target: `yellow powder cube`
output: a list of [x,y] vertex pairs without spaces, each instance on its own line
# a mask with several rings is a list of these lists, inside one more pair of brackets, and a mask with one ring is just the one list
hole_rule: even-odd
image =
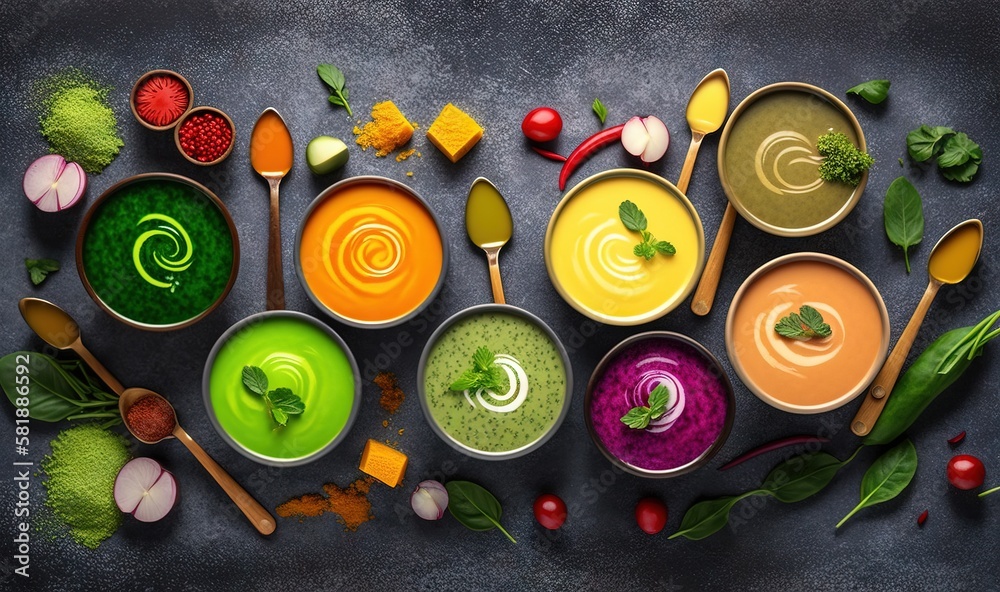
[[364,150],[373,146],[376,150],[376,156],[383,157],[410,140],[415,127],[409,122],[395,104],[390,100],[374,104],[371,112],[372,120],[360,128],[355,126],[353,132],[357,135],[356,142]]
[[460,159],[482,138],[484,130],[474,119],[451,103],[448,103],[427,130],[427,138],[454,163]]
[[391,487],[395,487],[402,481],[408,462],[408,457],[403,453],[375,440],[369,439],[366,444],[360,462],[360,470]]

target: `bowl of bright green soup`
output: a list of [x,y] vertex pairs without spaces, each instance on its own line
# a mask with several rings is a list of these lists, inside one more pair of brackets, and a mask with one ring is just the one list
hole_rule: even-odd
[[[253,315],[235,324],[218,339],[207,360],[202,379],[203,397],[209,417],[221,437],[236,450],[248,458],[271,466],[296,466],[310,462],[329,452],[346,437],[357,416],[361,399],[360,375],[355,359],[344,341],[329,327],[311,316],[293,311],[269,311]],[[267,391],[287,389],[300,398],[305,408],[300,414],[289,415],[284,426],[280,426],[272,416],[264,398],[247,387],[243,380],[244,366],[255,366],[263,371],[267,379]]]
[[847,216],[859,200],[869,177],[866,171],[857,186],[821,179],[818,170],[823,160],[816,148],[817,138],[829,132],[842,132],[859,150],[866,151],[864,134],[857,119],[846,105],[827,91],[806,83],[782,82],[766,86],[752,93],[739,104],[725,125],[719,142],[718,167],[720,181],[731,204],[748,222],[769,233],[784,236],[808,236],[827,230]]
[[97,304],[115,318],[136,328],[158,331],[170,330],[188,326],[205,317],[225,299],[236,279],[239,263],[239,244],[236,228],[225,205],[205,186],[182,176],[165,173],[148,173],[128,178],[112,186],[98,198],[85,215],[76,243],[77,268],[84,287]]
[[[490,460],[502,460],[522,456],[542,446],[560,426],[569,408],[572,391],[571,367],[566,351],[555,334],[541,319],[526,311],[509,305],[487,304],[471,307],[450,317],[431,335],[420,359],[417,376],[419,399],[426,418],[435,433],[452,447],[472,457]],[[479,348],[486,348],[501,379],[495,387],[475,387],[456,390],[452,388],[458,379],[474,366],[474,358]]]

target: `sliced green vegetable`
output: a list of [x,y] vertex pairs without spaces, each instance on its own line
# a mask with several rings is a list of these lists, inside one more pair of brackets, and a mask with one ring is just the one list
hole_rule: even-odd
[[500,523],[502,508],[498,500],[489,491],[474,483],[466,481],[448,481],[445,485],[448,492],[448,510],[459,522],[471,530],[478,531],[487,531],[497,527],[513,544],[517,542],[503,527]]
[[904,260],[907,272],[911,270],[908,255],[908,248],[921,242],[924,230],[924,220],[921,197],[911,183],[904,177],[899,177],[890,184],[883,203],[884,216],[884,225],[889,241],[904,249]]
[[882,102],[887,98],[890,85],[890,81],[877,79],[861,83],[847,90],[846,94],[854,94],[860,96],[870,103],[874,104],[878,104]]
[[841,526],[859,510],[888,501],[899,495],[910,483],[916,471],[918,462],[916,449],[908,438],[878,458],[864,475],[861,485],[861,499],[857,506],[846,515],[841,521],[837,523],[836,528]]

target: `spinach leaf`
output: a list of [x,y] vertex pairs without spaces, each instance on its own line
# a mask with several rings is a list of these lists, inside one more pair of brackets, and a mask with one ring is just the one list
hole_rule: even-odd
[[787,503],[794,503],[815,495],[827,486],[841,468],[853,460],[860,448],[844,462],[825,452],[801,455],[791,458],[775,467],[764,480],[763,488],[780,501]]
[[887,97],[890,85],[890,80],[871,80],[857,85],[847,90],[846,94],[854,94],[860,96],[870,103],[874,104],[878,104],[884,101]]
[[497,527],[512,543],[517,542],[499,523],[502,513],[502,508],[499,502],[489,491],[474,483],[466,481],[448,481],[445,485],[449,495],[448,509],[451,514],[462,524],[471,530],[478,531],[487,531]]
[[864,475],[861,485],[861,500],[856,507],[836,525],[837,529],[859,510],[893,499],[907,487],[916,472],[918,459],[916,451],[911,441],[907,439],[887,452],[877,459]]
[[884,223],[887,236],[891,242],[903,248],[907,273],[911,272],[908,256],[908,248],[921,242],[924,230],[924,218],[922,208],[922,202],[919,194],[910,182],[903,177],[899,177],[889,185],[884,201]]
[[921,162],[928,160],[934,156],[940,148],[939,143],[955,133],[951,128],[941,126],[931,127],[927,125],[921,125],[918,129],[910,131],[906,138],[907,149],[910,156],[916,161]]
[[700,540],[711,535],[725,527],[728,523],[730,511],[735,504],[744,498],[756,495],[765,495],[769,493],[765,490],[752,490],[741,495],[731,496],[699,502],[690,507],[684,516],[678,531],[667,537],[671,539],[682,536],[690,540]]

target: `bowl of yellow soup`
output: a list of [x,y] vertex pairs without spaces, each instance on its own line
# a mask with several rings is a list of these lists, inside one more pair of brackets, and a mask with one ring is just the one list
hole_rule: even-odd
[[[889,344],[890,328],[886,306],[875,285],[859,270],[845,261],[827,254],[804,252],[779,257],[761,266],[745,280],[735,295],[727,316],[725,334],[728,357],[740,379],[758,398],[779,409],[800,414],[820,413],[838,408],[861,394],[875,377],[885,360]],[[808,335],[809,323],[798,323],[804,316],[803,306],[812,307],[829,327],[829,336]],[[779,333],[777,325],[787,318],[807,334],[795,336]]]
[[808,236],[827,230],[847,216],[859,201],[869,176],[865,172],[856,186],[820,178],[818,170],[823,160],[816,148],[817,138],[829,132],[842,132],[859,150],[866,151],[865,138],[858,120],[844,103],[825,90],[805,83],[783,82],[766,86],[752,93],[738,105],[724,127],[718,148],[718,169],[721,184],[731,204],[748,222],[766,232],[782,236]]
[[[613,169],[587,178],[568,191],[557,206],[549,222],[544,242],[545,261],[552,284],[567,303],[585,316],[603,323],[615,325],[638,325],[661,317],[672,310],[689,295],[694,288],[705,262],[705,241],[702,223],[693,205],[672,183],[652,173],[633,169]],[[669,242],[675,252],[671,254],[657,252],[648,259],[636,253],[636,246],[645,241],[641,233],[626,226],[620,214],[621,203],[631,201],[643,213],[647,233],[656,241]]]
[[445,277],[448,261],[447,243],[438,220],[427,203],[409,187],[393,180],[375,176],[360,176],[343,180],[324,190],[311,204],[298,231],[294,250],[297,275],[307,294],[314,304],[333,318],[348,325],[365,328],[381,328],[400,324],[418,314],[439,293]]

